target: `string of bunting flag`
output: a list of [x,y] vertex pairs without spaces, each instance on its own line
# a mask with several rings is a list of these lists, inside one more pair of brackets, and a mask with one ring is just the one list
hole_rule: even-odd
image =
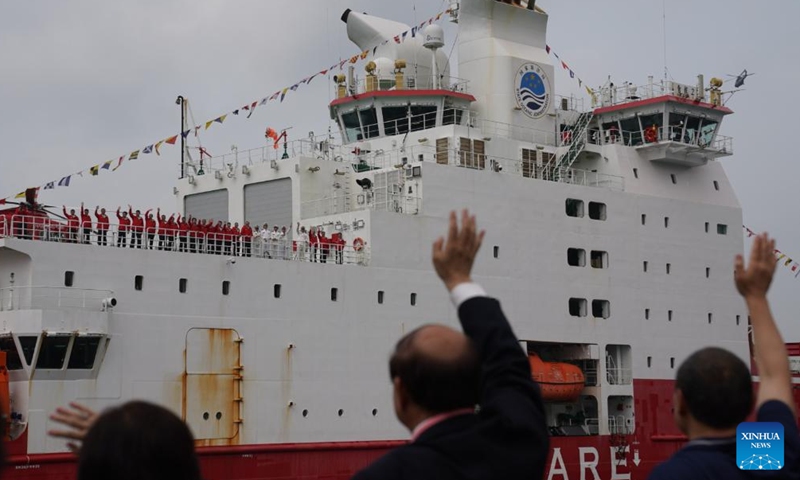
[[578,76],[576,74],[572,68],[548,45],[546,45],[546,50],[548,54],[551,54],[559,61],[562,68],[569,73],[570,78],[577,80],[578,86],[585,88],[588,94],[594,99],[596,93],[587,83],[584,87],[585,82]]
[[[316,77],[325,75],[334,70],[342,70],[346,64],[355,64],[370,57],[376,55],[378,48],[393,41],[398,44],[405,42],[408,38],[416,38],[417,32],[425,27],[441,20],[442,16],[451,12],[449,8],[396,36],[360,53],[344,59],[270,95],[255,101],[247,103],[241,107],[195,126],[177,134],[152,143],[117,158],[100,163],[80,171],[43,184],[37,187],[30,187],[35,190],[51,190],[61,187],[69,187],[76,176],[84,179],[84,174],[91,176],[98,176],[103,170],[115,172],[126,162],[137,160],[142,156],[154,153],[160,156],[163,145],[175,145],[180,137],[186,138],[193,132],[196,137],[201,129],[207,130],[215,124],[222,124],[231,116],[245,116],[248,120],[252,115],[257,107],[276,101],[282,104],[287,95],[298,90],[301,86],[310,84]],[[9,199],[22,199],[26,198],[26,191],[3,198],[0,204]]]
[[[800,263],[794,260],[786,254],[782,252],[778,249],[774,249],[774,253],[776,256],[776,262],[782,262],[784,267],[790,268],[791,272],[793,272],[796,279],[800,274]],[[742,225],[746,233],[748,238],[752,237],[758,234],[746,226]]]

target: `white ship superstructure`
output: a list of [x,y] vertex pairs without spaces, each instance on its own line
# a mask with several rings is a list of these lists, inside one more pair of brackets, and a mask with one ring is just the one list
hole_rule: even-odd
[[400,335],[427,322],[458,323],[430,262],[430,245],[445,229],[449,211],[468,207],[488,233],[475,268],[476,280],[500,301],[525,349],[551,363],[579,366],[585,385],[573,399],[547,402],[553,450],[548,471],[551,478],[579,478],[588,469],[601,479],[643,478],[656,462],[681,445],[669,407],[676,367],[693,351],[713,343],[748,359],[747,316],[730,280],[731,258],[743,250],[741,209],[719,159],[732,154],[732,141],[718,133],[724,116],[730,113],[700,77],[692,85],[649,80],[642,86],[609,84],[595,93],[594,105],[556,95],[554,70],[545,48],[547,14],[533,4],[466,0],[453,4],[451,15],[459,24],[458,79],[450,74],[442,30],[434,24],[401,44],[382,44],[410,27],[348,10],[343,17],[350,37],[362,50],[379,44],[376,57],[363,71],[345,70],[335,77],[337,96],[327,108],[342,131],[212,159],[204,164],[202,176],[192,163],[174,190],[183,216],[244,223],[323,228],[346,239],[342,262],[315,262],[288,241],[280,247],[254,240],[252,255],[194,253],[66,243],[57,235],[19,230],[37,223],[18,216],[7,224],[0,242],[0,346],[8,355],[13,422],[11,449],[17,463],[65,468],[64,442],[48,437],[48,413],[73,399],[98,409],[136,397],[166,405],[187,421],[201,446],[209,478],[345,478],[382,450],[408,436],[394,417],[386,359]]

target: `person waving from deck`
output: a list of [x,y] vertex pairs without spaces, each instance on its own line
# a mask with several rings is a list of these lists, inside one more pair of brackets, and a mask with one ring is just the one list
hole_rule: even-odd
[[131,224],[131,222],[127,215],[127,212],[123,211],[121,213],[121,209],[119,206],[116,213],[118,220],[118,230],[117,247],[122,247],[123,249],[126,245],[126,236]]
[[425,325],[411,332],[398,341],[389,365],[396,414],[400,422],[411,431],[411,442],[390,452],[354,476],[353,480],[388,479],[440,480],[455,479],[542,479],[544,473],[549,441],[544,415],[544,407],[538,386],[532,379],[529,362],[501,309],[499,302],[487,296],[480,286],[472,282],[471,270],[484,235],[476,230],[475,218],[464,211],[460,229],[454,212],[451,216],[447,240],[440,238],[433,244],[433,262],[437,273],[444,283],[457,310],[464,333],[439,325]]
[[97,220],[97,227],[98,245],[103,246],[107,246],[108,244],[107,235],[109,228],[110,223],[105,208],[100,209],[97,205],[94,214]]
[[745,422],[753,407],[753,386],[750,371],[741,359],[729,351],[715,347],[708,347],[695,352],[684,361],[678,370],[673,397],[674,418],[677,425],[690,441],[668,460],[654,469],[648,480],[695,479],[701,480],[722,479],[730,480],[758,478],[800,479],[800,439],[794,410],[790,367],[786,347],[773,319],[767,299],[767,294],[776,267],[775,254],[775,242],[764,233],[755,238],[747,268],[741,255],[736,257],[734,272],[735,283],[749,310],[753,332],[755,359],[758,367],[759,381],[758,391],[755,397],[756,422],[775,422],[783,425],[784,459],[782,469],[775,471],[748,471],[749,465],[737,465],[737,428],[740,423]]

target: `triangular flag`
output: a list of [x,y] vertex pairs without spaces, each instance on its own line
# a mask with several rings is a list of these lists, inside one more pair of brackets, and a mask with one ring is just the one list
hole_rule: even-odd
[[347,63],[348,59],[345,59],[339,62],[338,66],[340,70],[342,69],[344,64]]
[[404,42],[409,32],[407,31],[406,31],[402,33],[401,37]]
[[575,74],[574,73],[570,68],[569,73],[570,71],[570,76],[571,78],[575,78]]
[[281,92],[279,91],[275,93],[268,99],[271,101],[276,99],[280,96]]
[[436,21],[439,21],[441,19],[442,15],[442,13],[439,13],[435,18]]
[[555,57],[560,60],[560,58],[558,54],[554,51],[552,52]]
[[412,37],[415,37],[418,29],[415,25],[415,27],[412,27],[411,31]]
[[786,266],[788,266],[794,261],[790,258],[788,258],[784,264]]
[[328,69],[324,70],[323,70],[318,73],[320,75],[326,75],[328,73]]
[[111,159],[103,164],[101,168],[106,170],[110,169],[111,165],[113,161]]
[[362,60],[367,58],[369,51],[367,50],[365,51],[363,51],[360,55],[360,57]]
[[400,37],[399,35],[394,37],[394,41],[399,44],[400,43],[401,43]]
[[308,78],[307,83],[308,84],[310,84],[315,77],[319,75],[319,73],[317,74],[315,74]]
[[137,151],[132,152],[129,157],[129,161],[138,159],[139,151],[140,150],[135,150]]
[[173,145],[176,143],[178,136],[176,135],[165,140],[166,143],[168,144]]
[[198,125],[199,126],[195,126],[194,131],[194,136],[196,137],[198,136],[198,132],[201,127],[202,129],[202,126]]
[[66,176],[59,180],[58,185],[59,186],[68,187],[70,184],[71,176]]
[[569,68],[565,62],[563,61],[561,62],[563,69],[568,70],[569,70]]
[[120,168],[123,162],[125,157],[124,156],[120,156],[122,157],[119,157],[117,166],[112,169],[112,171],[116,171],[119,167]]
[[267,97],[263,97],[259,103],[259,105],[264,105],[266,104],[268,100]]
[[92,176],[97,176],[99,173],[99,169],[100,165],[99,164],[90,168],[89,170]]
[[17,199],[21,199],[20,198],[24,199],[25,197],[25,191],[19,193],[13,198]]
[[288,88],[284,88],[281,93],[280,103],[281,101],[282,103],[289,89]]
[[235,115],[238,115],[239,113],[239,109],[238,109],[236,111],[235,109],[232,113]]
[[205,123],[205,129],[207,130],[211,125],[214,121],[215,120],[210,120]]
[[546,45],[546,51],[549,55],[551,51],[551,47],[548,45]]
[[227,116],[227,114],[225,114],[215,119],[214,122],[216,122],[222,124]]
[[244,106],[240,108],[243,110],[247,110],[248,112],[250,107],[247,105]]
[[299,83],[292,85],[289,89],[292,91],[296,91],[299,87],[300,84]]
[[378,48],[378,46],[376,46],[374,47],[372,52],[373,56],[375,56]]
[[49,182],[45,184],[44,189],[46,190],[50,189],[54,189],[55,187],[55,182]]
[[164,143],[164,140],[163,140],[156,143],[154,149],[155,147],[156,154],[160,156],[160,152],[159,150],[160,146]]
[[153,150],[153,146],[152,144],[143,148],[142,153],[145,154],[151,154]]
[[798,267],[800,267],[797,263],[796,263],[792,265],[791,270],[792,272],[797,271]]
[[84,171],[80,171],[75,174],[76,175],[77,175],[81,177],[82,179],[83,177],[83,175]]
[[594,91],[588,86],[586,88],[587,93],[591,96],[594,95]]
[[349,62],[352,64],[358,63],[357,62],[359,57],[358,55],[354,55],[354,56],[350,58]]
[[183,138],[187,138],[191,131],[191,129],[185,131],[181,134]]
[[776,263],[786,257],[786,255],[781,253],[778,257],[776,261]]

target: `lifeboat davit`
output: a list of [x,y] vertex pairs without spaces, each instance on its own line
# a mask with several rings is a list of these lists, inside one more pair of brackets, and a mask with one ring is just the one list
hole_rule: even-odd
[[550,402],[573,402],[578,399],[584,387],[585,379],[583,372],[578,366],[572,364],[559,362],[545,362],[536,353],[528,355],[533,379],[539,384],[543,400]]

